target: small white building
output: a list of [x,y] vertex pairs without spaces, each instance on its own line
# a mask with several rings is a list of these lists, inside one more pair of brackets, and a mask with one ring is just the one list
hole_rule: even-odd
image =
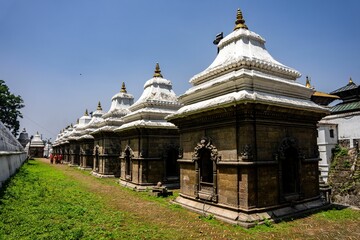
[[360,140],[360,86],[356,85],[351,78],[348,84],[330,93],[333,96],[338,96],[341,100],[341,102],[330,108],[331,114],[323,118],[318,124],[318,136],[317,140],[318,144],[321,161],[319,164],[321,175],[326,183],[327,179],[328,173],[332,157],[332,149],[338,144],[344,147],[351,148],[355,147]]
[[338,143],[337,124],[328,123],[320,121],[318,125],[318,136],[317,140],[319,151],[319,155],[321,159],[319,163],[319,168],[321,175],[321,176],[326,183],[327,181],[329,169],[331,163],[332,155],[332,149],[335,148],[336,144]]

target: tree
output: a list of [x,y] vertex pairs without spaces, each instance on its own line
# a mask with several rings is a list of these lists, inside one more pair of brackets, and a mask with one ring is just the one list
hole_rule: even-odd
[[10,92],[8,86],[6,85],[4,80],[0,80],[0,119],[5,126],[15,135],[13,136],[17,136],[20,125],[18,118],[22,118],[22,114],[19,110],[24,107],[23,102],[23,100],[20,95],[16,96]]

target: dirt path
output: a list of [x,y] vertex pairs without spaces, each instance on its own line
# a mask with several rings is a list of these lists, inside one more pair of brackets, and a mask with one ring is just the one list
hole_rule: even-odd
[[[360,231],[358,227],[359,220],[346,220],[346,228],[344,228],[344,222],[337,222],[324,220],[320,220],[313,216],[308,217],[291,222],[283,229],[278,226],[261,231],[246,231],[241,228],[217,221],[206,221],[199,218],[199,215],[184,209],[175,208],[171,208],[159,202],[147,200],[139,196],[140,193],[130,191],[114,183],[117,179],[98,179],[77,169],[64,165],[51,165],[62,171],[69,177],[81,183],[87,190],[101,196],[108,208],[125,213],[125,217],[134,219],[140,223],[147,223],[152,226],[156,226],[160,229],[168,229],[175,234],[172,236],[163,236],[167,239],[180,239],[186,237],[186,239],[286,239],[360,239]],[[49,163],[48,159],[40,159],[44,162]]]

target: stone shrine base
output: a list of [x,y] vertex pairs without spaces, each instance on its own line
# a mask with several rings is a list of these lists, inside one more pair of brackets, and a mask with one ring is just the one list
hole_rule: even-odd
[[69,163],[68,166],[71,167],[80,167],[78,166],[80,165],[76,164]]
[[147,191],[156,185],[152,184],[146,185],[141,185],[135,184],[131,182],[120,179],[119,182],[120,185],[124,187],[132,189],[136,191]]
[[106,175],[102,174],[92,171],[91,170],[90,174],[96,177],[101,178],[115,178],[115,175]]
[[173,203],[181,205],[181,206],[190,210],[206,216],[211,215],[220,220],[233,224],[239,225],[246,228],[250,228],[268,221],[274,222],[278,222],[292,218],[300,217],[305,214],[328,208],[330,204],[319,197],[314,199],[301,202],[294,202],[290,207],[289,204],[276,206],[270,209],[259,209],[246,212],[234,208],[230,208],[224,205],[218,204],[212,204],[206,201],[201,202],[197,200],[180,196],[175,199]]
[[78,169],[80,170],[91,171],[92,169],[92,167],[80,167],[79,165]]
[[[147,191],[156,187],[156,184],[148,183],[150,184],[141,184],[143,185],[133,183],[122,179],[120,179],[119,182],[120,185],[124,187],[126,187],[132,189],[136,191]],[[178,189],[180,188],[180,184],[178,183],[163,183],[162,185],[168,189]]]

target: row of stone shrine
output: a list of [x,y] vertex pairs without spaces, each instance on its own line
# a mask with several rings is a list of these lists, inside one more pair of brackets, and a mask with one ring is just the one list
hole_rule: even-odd
[[238,10],[234,30],[224,38],[221,33],[214,42],[218,48],[218,54],[212,64],[189,81],[193,86],[178,98],[172,90],[171,82],[163,78],[157,64],[153,78],[145,82],[143,95],[133,104],[133,96],[127,93],[124,85],[119,93],[112,98],[111,108],[107,113],[103,113],[100,104],[95,112],[90,117],[86,111],[75,126],[71,125],[60,133],[54,145],[55,152],[64,155],[65,160],[71,164],[91,169],[94,175],[119,177],[121,184],[142,190],[160,181],[169,186],[175,186],[180,183],[180,196],[174,201],[189,209],[204,214],[211,214],[219,219],[249,227],[269,219],[279,219],[323,207],[326,203],[321,199],[319,187],[319,154],[317,144],[317,124],[320,119],[329,114],[329,110],[315,103],[311,98],[315,90],[304,86],[295,80],[301,76],[299,72],[276,61],[265,48],[265,40],[259,35],[249,30],[240,10]]
[[55,154],[62,154],[64,161],[84,169],[90,169],[94,175],[101,177],[120,177],[121,183],[139,190],[145,189],[149,186],[162,182],[166,184],[175,184],[178,188],[179,178],[179,170],[177,162],[179,150],[179,135],[177,127],[163,119],[168,115],[177,111],[181,107],[172,88],[171,82],[162,76],[159,64],[156,64],[154,76],[144,84],[144,91],[139,100],[134,103],[134,97],[127,92],[124,82],[120,91],[112,97],[110,110],[105,114],[99,101],[96,111],[89,116],[88,111],[78,120],[77,124],[69,126],[59,134],[53,145]]

